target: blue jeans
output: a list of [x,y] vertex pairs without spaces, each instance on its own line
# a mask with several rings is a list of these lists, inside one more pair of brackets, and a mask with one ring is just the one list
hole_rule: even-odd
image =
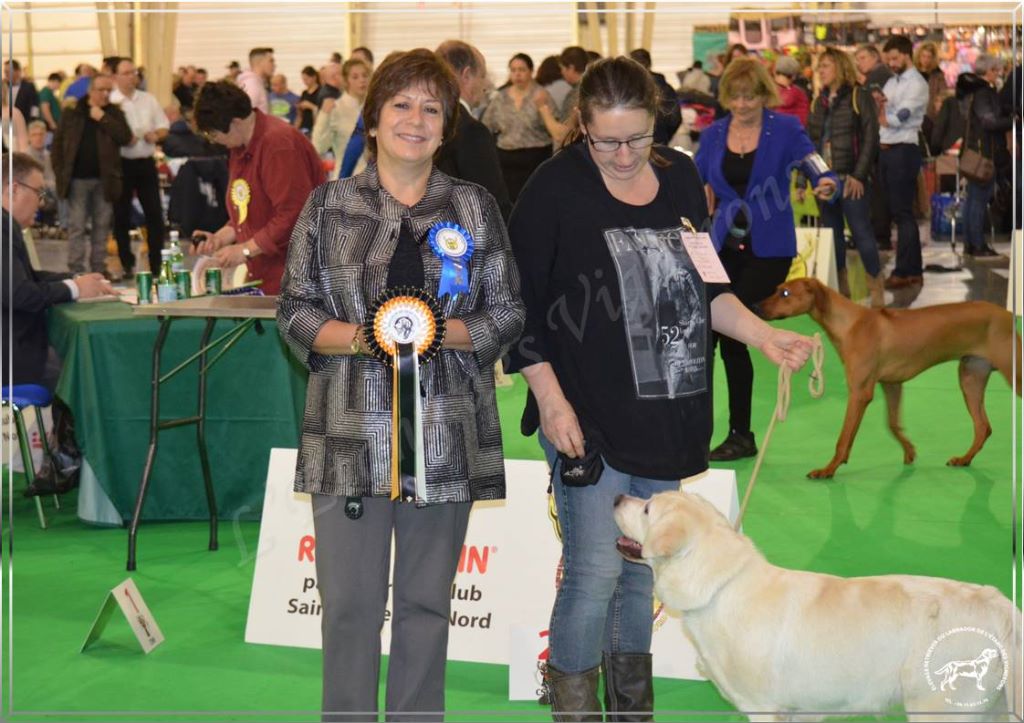
[[884,179],[890,213],[897,226],[897,244],[896,263],[892,274],[897,277],[922,276],[922,258],[919,231],[913,211],[913,204],[917,191],[917,181],[922,162],[920,148],[915,144],[900,142],[880,151],[880,169]]
[[853,239],[867,274],[872,277],[877,276],[881,268],[877,244],[872,226],[870,211],[870,200],[871,188],[865,183],[864,193],[859,199],[841,198],[832,203],[818,202],[821,221],[824,227],[832,229],[835,246],[836,263],[839,270],[846,268],[846,249],[844,241],[844,220],[849,225]]
[[625,494],[645,498],[659,492],[679,489],[679,481],[653,480],[621,473],[606,465],[598,484],[585,487],[569,487],[561,483],[556,450],[541,434],[537,433],[554,475],[554,493],[562,535],[563,574],[552,611],[549,634],[550,664],[562,673],[577,674],[600,665],[602,653],[649,653],[653,623],[653,575],[649,566],[625,561],[616,549],[616,540],[621,534],[613,518],[613,501],[618,494]]
[[994,180],[984,185],[968,179],[967,186],[967,193],[964,208],[965,248],[978,250],[985,246],[984,233],[987,206],[992,198],[995,184]]

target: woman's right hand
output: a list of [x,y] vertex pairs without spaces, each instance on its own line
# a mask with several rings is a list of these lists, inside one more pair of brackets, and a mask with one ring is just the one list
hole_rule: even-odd
[[577,417],[569,402],[563,397],[542,401],[538,400],[541,428],[544,435],[555,447],[558,451],[571,458],[581,458],[585,455],[583,434]]
[[201,230],[194,230],[192,236],[193,240],[199,240],[199,244],[194,242],[190,253],[193,254],[211,255],[216,251],[226,246],[231,244],[236,240],[234,231],[230,225],[224,227],[213,233]]

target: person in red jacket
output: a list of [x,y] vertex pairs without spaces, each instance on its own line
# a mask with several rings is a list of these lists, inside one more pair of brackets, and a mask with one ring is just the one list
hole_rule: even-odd
[[808,120],[810,105],[808,96],[794,81],[800,73],[800,64],[796,59],[790,56],[782,55],[775,62],[774,78],[780,98],[780,104],[773,109],[778,112],[794,116],[799,119],[802,125],[806,128]]
[[247,94],[231,82],[205,83],[195,103],[195,124],[208,141],[226,146],[229,150],[229,177],[226,205],[229,215],[229,222],[216,232],[195,231],[194,236],[204,239],[195,250],[204,254],[213,254],[220,265],[225,268],[248,264],[248,281],[261,280],[263,292],[275,296],[279,291],[292,229],[310,193],[325,180],[321,162],[309,140],[293,127],[254,108]]

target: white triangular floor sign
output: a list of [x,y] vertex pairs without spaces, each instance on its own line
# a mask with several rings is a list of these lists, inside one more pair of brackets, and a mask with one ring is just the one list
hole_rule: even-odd
[[97,616],[93,623],[80,651],[84,652],[87,647],[100,638],[115,608],[115,600],[124,615],[143,650],[147,654],[164,641],[164,637],[148,607],[145,603],[133,580],[129,578],[108,592]]

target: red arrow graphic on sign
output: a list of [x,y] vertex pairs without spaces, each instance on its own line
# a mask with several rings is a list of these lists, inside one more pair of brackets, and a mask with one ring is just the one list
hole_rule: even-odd
[[125,588],[124,593],[131,604],[136,613],[140,612],[131,595],[129,591]]

